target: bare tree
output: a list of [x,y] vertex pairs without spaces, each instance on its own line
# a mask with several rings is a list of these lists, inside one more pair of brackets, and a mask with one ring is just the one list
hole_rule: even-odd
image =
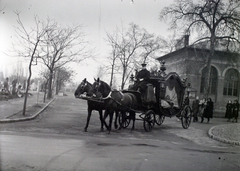
[[29,71],[29,75],[27,81],[26,91],[25,96],[23,108],[23,113],[21,114],[25,115],[27,100],[29,87],[32,74],[32,65],[35,58],[36,60],[37,56],[37,52],[43,38],[47,31],[45,30],[44,26],[37,16],[35,16],[35,27],[29,30],[27,30],[27,29],[22,22],[20,16],[20,12],[15,11],[15,13],[17,16],[17,20],[18,26],[16,27],[15,28],[19,39],[18,46],[14,46],[15,52],[17,52],[19,57],[24,57],[29,59],[29,65],[28,67]]
[[120,51],[118,44],[119,44],[118,39],[118,30],[112,35],[108,33],[106,33],[107,35],[107,40],[106,40],[109,44],[110,45],[112,50],[109,57],[107,58],[110,59],[110,71],[111,69],[110,78],[110,87],[112,87],[113,83],[114,76],[114,72],[117,64],[117,59],[118,59],[120,54],[119,49]]
[[128,30],[124,30],[123,26],[121,29],[117,28],[116,31],[112,34],[107,33],[107,41],[111,47],[112,50],[110,60],[111,58],[111,78],[110,85],[113,79],[114,71],[115,66],[116,67],[121,66],[121,73],[122,77],[121,82],[121,89],[123,89],[129,77],[134,69],[139,63],[143,63],[147,61],[149,57],[153,57],[156,52],[162,47],[163,43],[161,38],[157,37],[156,38],[154,34],[149,34],[146,30],[141,28],[137,25],[133,23],[130,23],[129,26]]
[[48,30],[47,33],[44,38],[44,43],[42,47],[42,52],[38,55],[40,56],[44,64],[48,68],[50,73],[49,78],[48,88],[48,92],[47,99],[52,98],[52,85],[53,75],[54,71],[68,63],[73,62],[80,62],[88,57],[90,57],[90,51],[91,50],[87,49],[88,43],[85,39],[85,35],[86,35],[82,30],[82,26],[80,25],[69,27],[64,27],[59,25],[59,24],[52,20],[48,19],[47,26]]
[[176,51],[176,46],[178,41],[177,36],[176,30],[172,33],[174,34],[169,35],[163,40],[162,40],[164,45],[165,45],[164,49],[163,50],[165,54],[168,53],[170,53],[174,51],[175,49]]
[[98,78],[102,79],[105,75],[106,71],[105,66],[101,65],[102,66],[98,66],[96,74],[96,78]]
[[120,53],[119,59],[121,63],[122,67],[122,74],[121,89],[123,89],[126,82],[130,74],[130,71],[132,71],[131,66],[131,65],[134,61],[134,58],[136,58],[137,51],[144,43],[144,41],[147,36],[145,33],[142,33],[140,27],[133,23],[130,23],[130,27],[126,33],[122,32],[121,37],[121,42],[118,44]]
[[210,82],[211,60],[214,55],[215,47],[217,40],[225,39],[235,41],[239,43],[237,35],[239,34],[240,26],[240,1],[232,0],[204,0],[200,1],[186,0],[176,0],[176,2],[172,5],[163,9],[160,15],[160,19],[170,19],[172,28],[180,30],[181,28],[189,32],[197,31],[199,38],[193,43],[196,43],[200,41],[207,40],[210,42],[210,52],[207,58],[207,72],[205,77],[205,81],[204,94],[207,98],[208,94],[209,84]]
[[62,85],[63,87],[66,82],[70,82],[73,75],[74,75],[74,71],[70,69],[65,67],[60,67],[62,68],[57,68],[59,69],[55,72],[57,73],[56,76],[57,74],[56,79],[56,96],[58,93],[60,89],[61,91]]
[[159,37],[157,37],[153,34],[148,34],[146,31],[147,35],[146,39],[141,49],[140,56],[142,57],[142,61],[143,63],[147,63],[148,60],[153,59],[156,55],[154,54],[159,53],[163,53],[165,51],[166,47],[166,41]]

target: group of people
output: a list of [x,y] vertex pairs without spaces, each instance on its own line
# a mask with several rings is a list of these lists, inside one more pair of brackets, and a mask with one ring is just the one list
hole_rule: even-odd
[[238,122],[238,119],[237,121],[238,117],[239,109],[239,105],[238,100],[234,100],[233,104],[231,100],[229,100],[226,106],[225,118],[228,118],[228,120],[226,121],[230,122],[230,121],[234,122]]
[[1,83],[0,86],[1,93],[8,95],[13,95],[14,97],[14,95],[19,97],[23,97],[23,93],[21,91],[22,87],[19,83],[19,85],[17,85],[17,79],[14,79],[10,85],[9,82],[9,78],[7,77],[3,83],[3,86]]
[[213,118],[214,105],[212,99],[210,98],[205,99],[201,100],[199,100],[199,96],[198,98],[197,96],[195,102],[194,100],[192,105],[193,115],[193,122],[198,122],[198,117],[201,117],[201,123],[203,123],[205,117],[206,119],[207,117],[207,121],[209,124],[210,118]]
[[[197,97],[195,101],[194,101],[192,105],[193,115],[193,122],[198,122],[198,117],[201,117],[201,124],[204,120],[204,118],[207,118],[207,121],[208,123],[213,116],[213,112],[214,108],[213,101],[210,99],[212,98],[204,99],[200,101],[198,97]],[[226,106],[225,118],[228,118],[228,122],[232,121],[233,122],[238,122],[239,105],[238,100],[234,100],[233,104],[231,100],[229,100]]]

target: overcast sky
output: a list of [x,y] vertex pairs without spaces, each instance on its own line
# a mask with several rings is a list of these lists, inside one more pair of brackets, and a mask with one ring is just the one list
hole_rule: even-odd
[[[115,31],[117,26],[123,26],[128,29],[128,24],[132,22],[140,26],[140,28],[145,28],[150,33],[154,33],[157,35],[165,36],[168,34],[167,29],[167,25],[159,21],[159,14],[162,8],[171,4],[174,0],[134,0],[133,4],[131,0],[0,0],[0,8],[1,9],[0,17],[0,70],[7,74],[11,74],[12,66],[16,65],[17,59],[15,58],[11,58],[5,55],[11,48],[11,46],[15,39],[16,34],[13,26],[17,26],[16,19],[17,18],[13,11],[16,10],[21,12],[20,15],[23,23],[28,27],[34,26],[34,15],[38,15],[39,18],[43,20],[48,17],[55,20],[60,24],[64,25],[81,24],[85,25],[84,31],[88,34],[87,40],[91,42],[92,46],[96,47],[99,58],[101,58],[107,55],[105,37],[106,39],[106,32],[111,33]],[[93,66],[88,60],[80,65],[76,66],[78,74],[75,80],[79,81],[86,77],[93,77],[96,73],[97,65],[102,65],[96,62]],[[82,72],[88,69],[88,72]]]

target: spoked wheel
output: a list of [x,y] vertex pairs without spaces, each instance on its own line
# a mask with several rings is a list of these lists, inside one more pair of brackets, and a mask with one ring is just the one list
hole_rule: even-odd
[[120,112],[119,115],[119,124],[120,124],[122,128],[127,128],[129,126],[130,122],[130,116],[129,112]]
[[165,120],[165,116],[164,115],[156,114],[155,117],[155,121],[157,125],[161,125],[164,121]]
[[152,110],[148,110],[150,111],[147,111],[145,115],[143,125],[144,123],[144,130],[147,132],[151,132],[153,127],[155,123],[155,114]]
[[181,118],[182,126],[185,130],[186,129],[190,126],[192,116],[192,112],[190,107],[189,106],[185,106],[181,113]]

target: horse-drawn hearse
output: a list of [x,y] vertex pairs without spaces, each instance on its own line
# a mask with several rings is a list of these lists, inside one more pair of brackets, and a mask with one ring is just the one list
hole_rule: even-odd
[[[111,90],[110,86],[106,83],[98,79],[92,84],[91,84],[85,80],[79,85],[74,96],[88,101],[88,117],[85,132],[87,129],[91,114],[91,110],[98,110],[100,115],[100,119],[102,123],[102,130],[104,124],[110,132],[114,112],[116,113],[115,128],[117,124],[117,118],[121,128],[125,128],[129,126],[130,121],[133,120],[133,124],[132,129],[134,129],[135,115],[139,113],[139,119],[143,121],[143,126],[146,132],[151,131],[155,124],[160,125],[164,122],[165,117],[171,117],[175,116],[181,120],[182,126],[185,129],[187,129],[191,123],[192,113],[189,103],[190,85],[186,80],[181,80],[178,74],[174,72],[171,72],[167,74],[165,72],[166,68],[163,62],[158,73],[154,75],[151,75],[148,81],[147,87],[145,91],[141,93],[137,91],[133,90],[124,90],[120,91],[116,90]],[[108,115],[110,116],[109,123],[110,124],[106,124],[105,119]],[[101,110],[105,110],[104,117]],[[85,92],[84,97],[82,94]]]

